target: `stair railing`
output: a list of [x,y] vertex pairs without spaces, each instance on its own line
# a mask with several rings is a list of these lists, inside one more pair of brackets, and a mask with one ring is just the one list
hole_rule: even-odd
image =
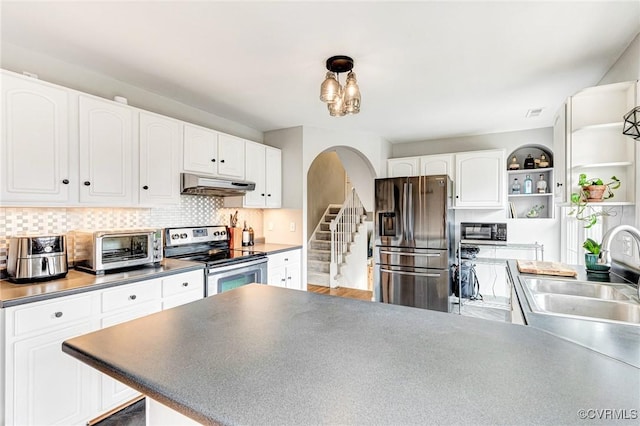
[[346,199],[336,217],[330,222],[331,240],[330,282],[330,286],[333,288],[337,286],[337,282],[336,278],[340,271],[340,266],[344,261],[345,254],[347,253],[350,244],[353,240],[353,233],[357,231],[357,226],[362,223],[363,214],[365,213],[364,207],[354,188]]

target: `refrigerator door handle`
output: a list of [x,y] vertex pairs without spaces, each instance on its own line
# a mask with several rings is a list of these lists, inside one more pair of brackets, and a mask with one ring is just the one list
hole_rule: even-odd
[[405,191],[405,205],[404,212],[406,224],[406,240],[410,242],[414,242],[414,222],[413,199],[413,184],[409,182],[406,184]]
[[440,277],[441,275],[442,274],[424,273],[419,273],[400,271],[394,271],[380,268],[381,272],[383,272],[392,274],[405,275],[411,276],[432,277]]
[[382,251],[381,249],[380,254],[383,254],[394,255],[398,254],[402,256],[426,257],[439,257],[442,255],[439,253],[412,253],[408,252],[392,251]]

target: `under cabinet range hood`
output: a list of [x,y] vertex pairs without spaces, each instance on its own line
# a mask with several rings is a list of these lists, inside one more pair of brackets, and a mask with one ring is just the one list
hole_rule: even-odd
[[181,173],[181,194],[217,196],[219,197],[244,196],[247,192],[255,190],[255,183],[246,181],[236,180],[228,180],[212,177],[203,176],[187,173]]

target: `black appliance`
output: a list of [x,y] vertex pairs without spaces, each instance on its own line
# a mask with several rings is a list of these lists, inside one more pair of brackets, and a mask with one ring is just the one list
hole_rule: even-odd
[[480,223],[462,222],[460,225],[461,243],[478,244],[507,245],[507,223]]

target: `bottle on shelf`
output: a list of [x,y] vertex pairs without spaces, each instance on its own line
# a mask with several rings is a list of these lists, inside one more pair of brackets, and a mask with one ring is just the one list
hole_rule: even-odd
[[538,193],[546,193],[547,191],[547,183],[544,178],[544,175],[542,174],[539,175],[539,180],[538,180],[536,185],[536,189]]
[[246,221],[244,221],[244,227],[242,233],[242,246],[249,246],[250,244],[250,233],[248,228],[247,227]]
[[512,186],[512,194],[520,194],[521,192],[521,186],[518,180],[518,178],[514,178],[514,180]]
[[250,227],[249,230],[249,246],[254,246],[254,231],[252,227]]
[[533,183],[530,177],[531,176],[527,174],[525,179],[524,182],[524,193],[527,194],[532,194],[533,192]]

